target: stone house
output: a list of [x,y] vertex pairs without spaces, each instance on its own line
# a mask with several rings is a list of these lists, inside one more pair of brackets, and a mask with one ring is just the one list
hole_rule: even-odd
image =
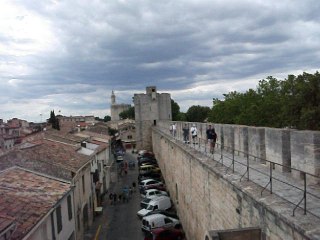
[[75,230],[75,239],[83,239],[84,231],[93,223],[93,200],[95,196],[94,188],[92,188],[91,173],[91,159],[87,156],[76,152],[80,148],[69,144],[48,139],[42,139],[29,143],[25,143],[20,146],[20,148],[9,152],[0,158],[0,170],[17,165],[35,171],[68,181],[74,189],[74,196],[73,203],[75,215],[75,221],[76,225]]
[[0,172],[0,240],[13,239],[28,239],[32,240],[55,239],[75,239],[75,215],[73,205],[73,189],[70,182],[39,173],[28,170],[18,167],[12,167]]

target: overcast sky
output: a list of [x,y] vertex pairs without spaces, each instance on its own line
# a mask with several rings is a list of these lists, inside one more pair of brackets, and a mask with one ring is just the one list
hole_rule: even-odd
[[117,103],[132,103],[133,94],[145,92],[145,87],[155,85],[159,93],[168,91],[184,112],[192,105],[203,105],[212,107],[212,98],[222,98],[222,94],[232,91],[243,91],[257,86],[258,81],[270,75],[282,79],[289,74],[300,74],[304,71],[312,73],[319,69],[320,57],[320,0],[182,0],[148,0],[68,0],[59,1],[35,0],[0,0],[0,118],[6,120],[15,117],[38,122],[42,119],[48,118],[51,110],[60,111],[62,115],[93,115],[102,117],[110,114],[110,91],[115,90]]

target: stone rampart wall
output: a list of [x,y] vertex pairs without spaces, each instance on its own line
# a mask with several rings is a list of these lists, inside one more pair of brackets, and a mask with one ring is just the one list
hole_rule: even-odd
[[[163,122],[152,130],[153,149],[165,180],[167,188],[179,214],[180,218],[188,239],[201,240],[205,238],[205,234],[210,230],[216,230],[231,229],[249,227],[261,227],[266,239],[284,239],[288,240],[295,239],[317,239],[309,229],[314,229],[316,222],[299,212],[299,217],[292,217],[292,212],[293,206],[275,195],[260,196],[261,187],[250,181],[239,181],[240,177],[235,174],[225,174],[225,168],[219,164],[215,164],[199,152],[177,140],[167,133],[163,133],[161,128],[168,129],[168,125]],[[308,223],[302,228],[303,222]]]
[[[289,167],[296,169],[291,172],[294,177],[299,178],[303,178],[303,174],[298,171],[304,171],[308,173],[307,178],[307,182],[319,182],[310,175],[320,176],[320,131],[300,131],[289,129],[283,129],[256,127],[238,125],[218,124],[213,124],[216,130],[218,136],[217,147],[226,150],[231,152],[234,147],[236,155],[245,156],[248,154],[250,158],[263,163],[267,160],[276,163],[274,168],[286,172],[290,171]],[[177,137],[182,139],[182,128],[185,123],[190,127],[194,124],[197,125],[199,141],[205,142],[206,138],[206,133],[209,123],[176,122],[177,128]],[[171,121],[159,121],[157,125],[164,131],[168,133]]]

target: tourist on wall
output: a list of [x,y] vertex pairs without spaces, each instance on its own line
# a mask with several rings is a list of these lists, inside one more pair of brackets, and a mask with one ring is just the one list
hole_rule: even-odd
[[190,129],[190,131],[192,138],[192,140],[193,144],[197,144],[196,140],[197,138],[197,128],[195,124],[194,123]]
[[189,128],[187,124],[185,124],[182,130],[183,130],[183,139],[184,143],[190,143],[189,138]]
[[176,123],[175,123],[171,126],[173,127],[172,132],[173,130],[173,137],[176,137]]
[[177,136],[176,135],[176,124],[174,123],[175,124],[171,124],[170,127],[170,132],[173,137]]
[[210,125],[209,124],[207,131],[206,129],[207,140],[210,146],[210,153],[213,154],[214,152],[214,150],[217,138],[217,135],[215,131],[214,127],[213,127]]

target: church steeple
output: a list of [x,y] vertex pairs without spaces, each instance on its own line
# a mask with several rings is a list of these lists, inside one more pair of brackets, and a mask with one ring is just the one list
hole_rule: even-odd
[[111,100],[111,104],[115,104],[116,103],[116,99],[114,98],[116,98],[113,90],[112,91]]

